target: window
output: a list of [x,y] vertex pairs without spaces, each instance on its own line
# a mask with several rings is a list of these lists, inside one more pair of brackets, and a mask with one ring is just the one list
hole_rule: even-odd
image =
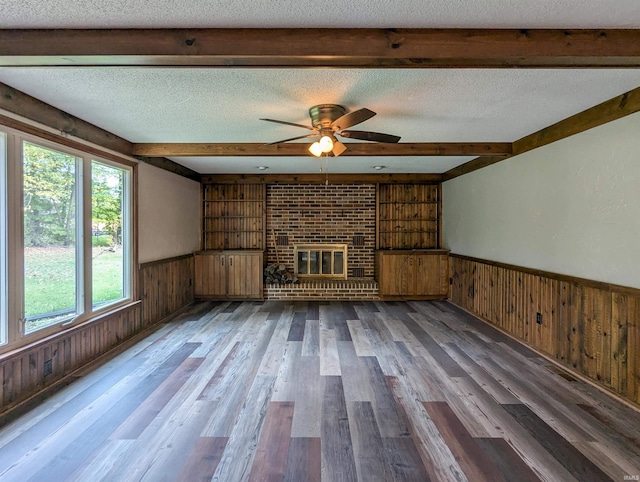
[[92,305],[94,309],[120,300],[127,297],[130,290],[130,254],[127,248],[130,244],[129,220],[130,203],[128,198],[129,186],[129,171],[100,162],[92,161],[92,176],[91,208],[92,218],[91,228],[92,232]]
[[82,265],[81,198],[81,159],[71,155],[27,142],[23,142],[23,209],[24,305],[25,333],[29,333],[44,327],[76,317],[83,311],[82,271],[77,268]]
[[6,344],[8,335],[7,331],[8,309],[7,276],[7,220],[8,210],[7,183],[8,175],[6,158],[7,156],[7,137],[4,132],[0,132],[0,242],[0,341],[0,345]]
[[96,314],[132,299],[132,208],[133,168],[129,165],[91,157],[85,153],[22,134],[7,128],[0,136],[0,318],[0,345],[11,346],[51,334],[77,322],[88,321]]

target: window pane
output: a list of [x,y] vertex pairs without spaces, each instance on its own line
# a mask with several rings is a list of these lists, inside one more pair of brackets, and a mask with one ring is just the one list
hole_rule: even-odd
[[7,193],[6,134],[0,131],[0,344],[5,344],[7,340],[8,301],[7,296],[8,277],[7,264],[7,252],[8,236],[6,227],[7,225],[7,206],[8,202]]
[[299,253],[298,251],[298,273],[296,274],[307,274],[307,273],[308,265],[307,267],[308,259],[308,252],[304,251],[300,251]]
[[343,252],[339,251],[341,252],[335,252],[334,255],[334,274],[344,274],[344,256]]
[[23,146],[24,244],[24,280],[25,332],[30,332],[73,317],[79,313],[77,262],[79,258],[79,248],[77,226],[77,160],[74,156],[25,142]]
[[312,274],[319,274],[320,272],[320,253],[317,251],[310,251],[309,254],[310,261],[309,266],[309,273]]
[[332,253],[329,251],[323,251],[322,254],[322,273],[325,274],[332,274],[331,271],[331,257]]
[[96,308],[128,297],[127,279],[128,275],[128,251],[126,214],[128,207],[125,201],[128,171],[94,161],[92,165],[92,190],[91,194],[92,216],[92,307]]

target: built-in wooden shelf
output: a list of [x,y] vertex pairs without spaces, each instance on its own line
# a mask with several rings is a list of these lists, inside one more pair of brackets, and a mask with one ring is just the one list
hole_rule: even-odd
[[424,184],[380,184],[378,188],[377,207],[377,245],[379,249],[432,249],[439,248],[441,244],[440,239],[441,186]]
[[203,250],[264,250],[266,237],[265,232],[266,189],[264,184],[225,184],[207,183],[202,186],[203,209],[202,216]]

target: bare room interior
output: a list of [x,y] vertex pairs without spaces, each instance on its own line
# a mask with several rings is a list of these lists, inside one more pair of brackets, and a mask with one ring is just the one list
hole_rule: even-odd
[[0,481],[26,481],[586,481],[640,481],[640,7],[635,0],[553,0],[517,5],[496,1],[327,2],[132,2],[65,0],[53,3],[3,0],[0,23]]

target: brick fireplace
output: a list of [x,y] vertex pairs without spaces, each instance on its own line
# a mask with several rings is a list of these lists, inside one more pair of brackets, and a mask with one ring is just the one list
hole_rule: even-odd
[[289,184],[273,184],[267,186],[266,199],[267,262],[284,264],[293,271],[295,264],[294,246],[316,244],[346,244],[348,251],[347,273],[345,281],[305,280],[300,285],[290,286],[266,285],[265,298],[291,299],[312,298],[323,296],[327,299],[377,299],[377,285],[374,280],[376,201],[376,187],[372,184],[353,185]]

